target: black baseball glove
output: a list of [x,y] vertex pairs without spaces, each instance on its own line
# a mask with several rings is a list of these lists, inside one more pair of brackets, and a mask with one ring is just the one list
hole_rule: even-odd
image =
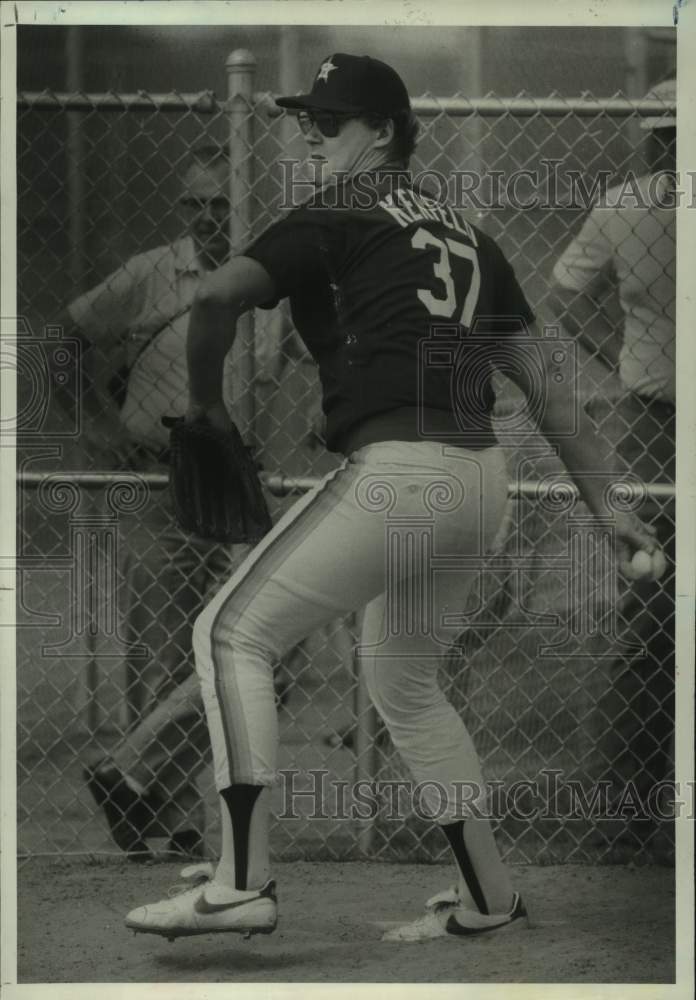
[[187,423],[183,418],[164,418],[162,422],[170,429],[170,490],[177,520],[182,528],[204,538],[226,543],[256,543],[268,532],[272,524],[251,449],[245,446],[234,423],[227,431],[219,430],[203,417]]

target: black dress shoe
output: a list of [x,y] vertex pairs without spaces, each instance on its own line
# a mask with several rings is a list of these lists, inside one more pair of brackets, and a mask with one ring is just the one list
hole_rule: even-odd
[[204,841],[202,835],[199,831],[191,829],[173,833],[168,844],[168,853],[174,854],[180,857],[185,857],[193,859],[200,859],[204,857]]
[[128,856],[129,860],[140,862],[150,860],[152,855],[143,837],[143,832],[152,818],[153,812],[145,797],[141,796],[129,787],[120,771],[114,765],[99,765],[85,769],[84,776],[88,787],[97,805],[103,809],[114,841]]

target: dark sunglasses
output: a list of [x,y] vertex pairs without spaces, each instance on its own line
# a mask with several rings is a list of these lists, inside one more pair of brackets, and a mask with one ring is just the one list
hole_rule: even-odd
[[356,118],[355,114],[343,112],[336,112],[323,110],[299,111],[296,118],[303,135],[308,135],[315,124],[323,136],[327,138],[334,138],[338,135],[342,127],[348,120]]

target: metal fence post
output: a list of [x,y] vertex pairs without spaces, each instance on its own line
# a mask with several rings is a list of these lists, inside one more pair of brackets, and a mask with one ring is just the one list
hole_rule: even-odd
[[[229,55],[226,62],[228,78],[227,105],[229,121],[230,189],[230,236],[232,253],[239,253],[250,240],[253,228],[252,195],[254,179],[254,139],[253,94],[256,60],[250,51],[238,48]],[[240,424],[240,431],[250,444],[256,445],[255,352],[254,320],[253,313],[246,313],[238,322],[237,340],[226,366],[226,398],[233,400],[235,416]]]
[[[66,140],[67,170],[67,214],[69,237],[68,255],[72,299],[84,291],[84,264],[87,259],[86,249],[85,202],[85,145],[83,129],[83,111],[67,112],[67,136]],[[68,91],[76,94],[81,90],[83,61],[82,28],[73,27],[68,30],[66,45],[67,77],[66,83]]]
[[[359,635],[353,655],[354,698],[356,723],[355,746],[355,784],[376,782],[378,775],[377,741],[378,723],[378,716],[370,698],[357,651],[359,647]],[[376,834],[375,818],[371,818],[357,824],[357,841],[360,853],[364,858],[373,856]]]

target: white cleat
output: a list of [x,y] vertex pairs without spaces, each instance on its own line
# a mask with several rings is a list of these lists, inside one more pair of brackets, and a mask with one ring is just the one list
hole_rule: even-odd
[[270,880],[261,889],[242,891],[220,886],[206,878],[197,885],[173,897],[134,909],[125,918],[126,926],[136,932],[158,934],[174,941],[175,937],[227,932],[244,934],[247,938],[256,933],[269,934],[277,927],[277,900],[275,882]]
[[425,915],[410,923],[389,930],[383,935],[382,940],[392,942],[416,942],[445,937],[472,936],[505,927],[528,915],[519,893],[515,893],[510,911],[505,914],[486,915],[464,907],[461,903],[458,891],[455,886],[432,897],[427,901]]

